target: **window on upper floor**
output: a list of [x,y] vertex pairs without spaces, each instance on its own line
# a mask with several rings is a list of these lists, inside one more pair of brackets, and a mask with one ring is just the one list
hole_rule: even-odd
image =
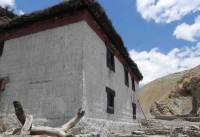
[[107,98],[107,113],[112,114],[114,114],[114,105],[115,91],[107,87],[106,86]]
[[133,116],[133,119],[136,119],[136,112],[137,108],[135,103],[132,103]]
[[107,46],[107,67],[111,70],[115,72],[115,63],[113,51],[109,48]]
[[124,68],[124,81],[126,86],[129,86],[129,82],[128,69],[125,65]]
[[132,78],[132,90],[135,91],[135,81],[133,77]]
[[0,58],[3,54],[4,44],[4,41],[0,41]]

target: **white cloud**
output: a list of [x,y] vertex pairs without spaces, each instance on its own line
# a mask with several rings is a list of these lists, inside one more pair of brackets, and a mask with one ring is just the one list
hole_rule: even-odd
[[15,5],[15,0],[0,0],[0,6],[5,7],[7,6],[13,8]]
[[24,15],[25,13],[21,10],[16,9],[14,12],[18,15]]
[[198,16],[195,20],[193,24],[189,25],[190,24],[183,23],[177,26],[173,34],[177,39],[181,39],[193,42],[196,42],[198,37],[199,39],[200,37],[200,16]]
[[16,5],[16,1],[14,0],[0,0],[0,6],[4,8],[7,7],[12,10],[13,10],[15,14],[19,15],[23,15],[24,13],[22,10],[18,9]]
[[149,20],[153,20],[157,23],[168,23],[182,19],[185,16],[190,13],[194,13],[200,11],[200,0],[137,0],[137,9],[144,19]]
[[130,51],[130,55],[132,59],[136,62],[144,77],[144,79],[141,83],[141,84],[145,84],[158,78],[169,74],[189,69],[198,65],[200,65],[200,44],[199,42],[196,46],[192,47],[186,47],[179,49],[180,48],[175,48],[169,52],[170,53],[165,54],[161,52],[156,48],[155,48],[150,51],[142,51],[140,52],[133,50]]

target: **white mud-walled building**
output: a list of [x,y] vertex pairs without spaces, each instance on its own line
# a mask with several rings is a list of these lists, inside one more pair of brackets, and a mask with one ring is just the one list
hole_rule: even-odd
[[119,122],[133,122],[137,116],[136,112],[137,108],[137,90],[139,86],[139,81],[142,80],[142,76],[136,64],[131,60],[122,40],[113,27],[101,6],[96,2],[89,0],[73,0],[66,1],[57,5],[41,11],[17,17],[6,23],[0,25],[0,90],[0,113],[14,113],[12,102],[16,100],[21,102],[28,113],[33,114],[34,119],[47,119],[47,125],[57,126],[61,124],[74,116],[79,108],[83,108],[86,112],[85,118],[108,120]]

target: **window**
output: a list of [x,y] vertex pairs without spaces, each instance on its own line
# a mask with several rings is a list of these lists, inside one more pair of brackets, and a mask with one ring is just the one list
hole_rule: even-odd
[[134,103],[132,103],[133,115],[133,119],[136,119],[136,104]]
[[107,46],[107,66],[110,70],[115,71],[115,64],[113,51],[109,48]]
[[125,85],[128,86],[129,86],[129,82],[128,71],[127,67],[124,66],[124,75]]
[[107,98],[107,113],[114,114],[114,102],[115,92],[111,89],[107,87],[106,86]]
[[135,91],[135,81],[133,77],[132,78],[132,90]]
[[4,41],[0,41],[0,58],[2,56],[4,47]]
[[6,86],[6,85],[9,81],[8,77],[4,77],[6,78],[0,78],[0,90],[1,92],[5,90]]
[[0,91],[4,91],[5,89],[5,80],[4,79],[0,79]]

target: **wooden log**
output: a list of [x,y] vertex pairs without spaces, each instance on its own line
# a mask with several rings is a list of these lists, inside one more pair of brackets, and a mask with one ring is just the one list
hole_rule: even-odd
[[21,104],[19,101],[14,101],[13,103],[15,111],[15,113],[22,126],[25,124],[26,118],[25,113]]
[[45,127],[32,127],[31,131],[31,135],[44,135],[53,136],[62,137],[66,137],[67,134],[60,128]]
[[65,124],[60,128],[44,127],[40,126],[36,127],[32,126],[33,117],[30,115],[26,115],[20,102],[16,101],[14,101],[13,104],[15,109],[15,113],[18,119],[22,125],[22,128],[20,134],[23,135],[45,135],[49,136],[66,137],[71,136],[73,132],[72,128],[79,122],[84,115],[85,113],[86,112],[81,109],[81,107],[78,111],[78,112],[75,117],[70,120],[70,121]]
[[31,131],[31,135],[46,135],[51,136],[66,137],[71,136],[72,132],[69,130],[71,129],[79,122],[84,115],[85,113],[85,111],[82,111],[80,108],[76,116],[70,120],[70,121],[65,124],[60,128],[44,127],[32,127]]
[[81,134],[81,128],[77,128],[75,127],[73,128],[72,128],[66,132],[70,135],[76,135]]
[[85,113],[86,112],[81,110],[83,109],[80,108],[77,113],[77,115],[68,122],[62,126],[62,129],[66,132],[70,129],[74,127],[81,119],[84,115]]
[[31,115],[27,115],[26,118],[25,124],[23,126],[21,130],[21,135],[30,135],[31,130],[32,126],[33,116]]

